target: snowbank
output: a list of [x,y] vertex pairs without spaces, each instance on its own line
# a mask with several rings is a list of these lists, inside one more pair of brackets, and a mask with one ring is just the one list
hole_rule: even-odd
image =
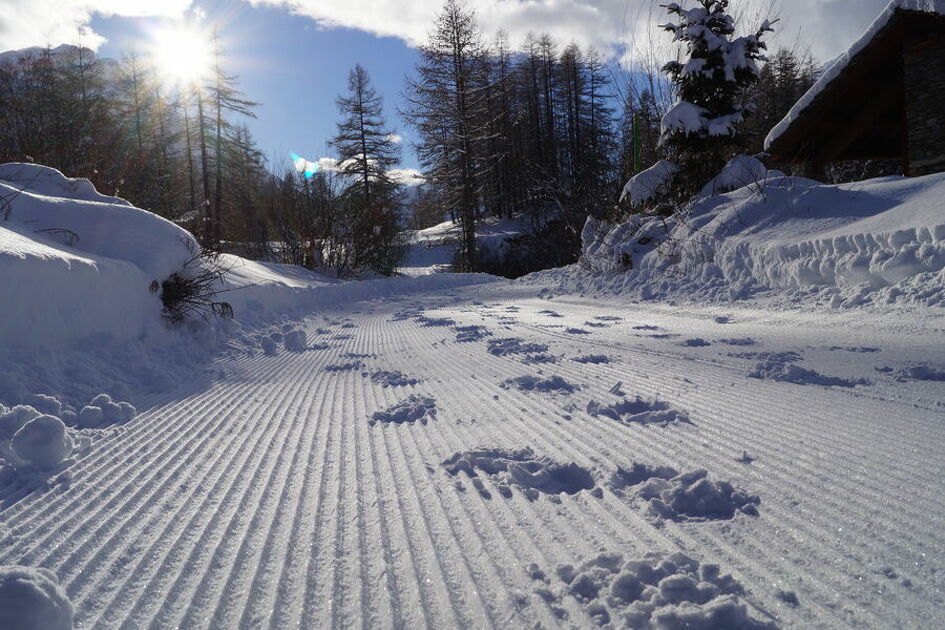
[[197,246],[191,235],[177,226],[149,212],[132,207],[127,201],[98,194],[88,180],[67,178],[54,169],[30,164],[8,164],[0,166],[0,278],[0,303],[8,305],[0,322],[0,345],[54,345],[82,336],[105,332],[128,337],[140,336],[148,323],[158,321],[162,306],[158,297],[149,293],[149,285],[181,269]]
[[695,203],[688,216],[667,218],[636,216],[621,225],[604,225],[590,218],[583,232],[584,249],[581,266],[533,274],[525,282],[552,285],[563,291],[593,291],[628,294],[639,298],[690,297],[713,300],[743,299],[764,290],[776,290],[794,300],[812,296],[836,306],[893,302],[945,305],[945,218],[941,211],[941,200],[945,195],[945,173],[918,178],[889,177],[849,184],[827,186],[802,178],[772,177],[726,194],[709,196]]
[[47,569],[22,566],[0,566],[0,628],[14,630],[71,630],[73,626],[73,607],[63,588],[59,584],[57,578]]

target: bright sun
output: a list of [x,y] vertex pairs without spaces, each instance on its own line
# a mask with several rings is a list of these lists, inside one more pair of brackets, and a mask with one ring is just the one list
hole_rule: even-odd
[[183,27],[162,30],[155,35],[155,54],[157,65],[163,75],[170,79],[185,83],[195,82],[208,74],[212,64],[211,45],[207,38],[197,31]]

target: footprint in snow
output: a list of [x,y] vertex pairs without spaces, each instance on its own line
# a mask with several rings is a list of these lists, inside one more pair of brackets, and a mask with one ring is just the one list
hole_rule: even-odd
[[657,331],[662,329],[659,326],[649,325],[639,325],[633,327],[633,330],[642,331]]
[[606,364],[612,362],[611,358],[605,355],[585,355],[572,359],[576,362],[584,364]]
[[554,356],[547,353],[540,353],[536,354],[527,354],[522,357],[521,362],[526,365],[547,364],[556,363],[558,359]]
[[467,343],[477,341],[493,335],[485,326],[473,325],[468,326],[454,326],[453,329],[456,334],[456,342],[461,343]]
[[424,327],[446,327],[456,325],[455,321],[449,318],[433,318],[420,315],[415,319]]
[[701,338],[691,338],[685,340],[677,345],[685,347],[703,347],[710,346],[711,343]]
[[547,315],[547,316],[555,318],[562,318],[563,316],[555,311],[546,309],[546,310],[539,311],[539,314]]
[[496,356],[503,356],[523,354],[533,354],[546,352],[549,348],[546,344],[527,342],[521,339],[508,337],[489,340],[488,345],[488,352]]
[[763,380],[769,380],[804,385],[808,384],[852,388],[858,385],[871,385],[872,381],[862,378],[853,380],[824,375],[814,370],[801,367],[789,362],[773,360],[767,360],[757,364],[746,373],[746,377]]
[[641,424],[646,425],[653,424],[663,427],[684,423],[691,424],[687,414],[675,408],[666,401],[654,400],[646,400],[636,396],[633,400],[625,398],[617,403],[607,405],[593,400],[587,403],[586,412],[593,417],[602,416],[610,418],[623,424]]
[[590,331],[585,330],[580,328],[576,328],[572,327],[565,330],[566,333],[574,335],[587,335],[591,334]]
[[941,382],[945,381],[945,369],[926,365],[918,365],[901,368],[896,372],[896,379],[902,382],[908,380],[933,381]]
[[424,425],[431,419],[436,419],[437,408],[433,398],[416,395],[412,395],[385,410],[373,413],[369,422],[370,426],[380,423],[385,424],[399,424],[419,422]]
[[588,622],[575,621],[578,625],[591,624],[610,627],[645,628],[698,628],[706,630],[773,630],[777,627],[773,622],[752,617],[744,597],[745,589],[730,574],[722,574],[719,565],[701,562],[682,553],[648,552],[641,559],[627,558],[621,552],[606,552],[591,557],[575,566],[570,564],[559,564],[551,575],[535,563],[526,566],[526,572],[535,583],[534,593],[561,619],[570,616],[563,603],[572,598],[588,618]]
[[474,486],[483,497],[489,499],[491,495],[482,483],[479,473],[483,473],[490,478],[499,493],[506,498],[512,498],[511,486],[518,487],[529,500],[534,501],[542,494],[550,495],[552,501],[561,501],[557,495],[564,494],[572,495],[584,490],[595,490],[595,482],[589,470],[574,463],[562,464],[547,457],[540,457],[530,448],[515,450],[496,448],[485,448],[456,453],[441,464],[449,475],[456,477],[462,471],[471,479]]
[[501,388],[508,389],[514,388],[523,391],[534,391],[546,393],[555,393],[570,394],[575,391],[580,389],[580,386],[570,383],[563,378],[557,375],[543,378],[538,376],[527,375],[509,379],[500,384]]
[[599,321],[610,322],[615,322],[624,321],[624,317],[605,315],[601,316],[597,316],[593,318]]
[[854,353],[876,353],[881,352],[881,349],[877,347],[857,346],[832,346],[827,349],[833,351],[844,351]]
[[370,375],[372,381],[384,387],[398,387],[415,385],[419,383],[419,379],[408,377],[399,371],[377,371]]
[[360,370],[365,366],[361,361],[352,361],[344,363],[325,365],[324,370],[328,372],[340,372]]
[[734,346],[753,346],[757,344],[757,341],[749,337],[743,338],[735,338],[719,339],[718,342],[724,344]]

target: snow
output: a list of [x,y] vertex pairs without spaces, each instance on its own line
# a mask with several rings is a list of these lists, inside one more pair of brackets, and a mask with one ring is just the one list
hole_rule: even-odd
[[0,566],[0,627],[12,630],[73,630],[73,608],[68,597],[53,574],[46,569],[21,566]]
[[[759,186],[750,160],[739,160],[716,182],[722,188],[752,179],[744,188],[703,197],[685,221],[669,221],[673,242],[648,218],[589,231],[584,264],[615,265],[606,272],[577,266],[507,282],[484,276],[444,274],[342,282],[296,268],[227,258],[235,267],[226,284],[235,319],[168,328],[155,308],[131,326],[112,320],[84,331],[64,313],[43,314],[41,298],[21,288],[8,316],[33,307],[38,324],[65,326],[71,335],[47,328],[27,345],[10,333],[0,342],[0,532],[0,627],[30,628],[23,615],[57,614],[34,623],[38,628],[237,627],[657,627],[680,628],[943,627],[945,592],[941,454],[945,448],[945,317],[939,256],[945,176],[890,178],[837,187],[768,174]],[[74,311],[106,291],[87,270],[113,266],[145,282],[142,259],[118,259],[49,241],[12,220],[0,227],[48,255],[9,260],[5,279],[85,258],[93,263],[55,272],[87,284],[68,306]],[[35,205],[83,203],[93,224],[98,213],[137,212],[126,205],[40,194]]]
[[575,598],[597,626],[609,626],[613,622],[617,627],[716,630],[758,630],[776,628],[775,624],[752,617],[743,599],[743,587],[729,574],[721,574],[717,565],[700,562],[682,553],[671,554],[649,553],[643,558],[626,560],[620,553],[605,553],[589,558],[577,567],[567,564],[557,566],[554,582],[536,564],[530,567],[535,580],[546,585],[535,588],[537,594],[558,607],[568,597]]
[[58,465],[72,453],[72,443],[70,438],[67,434],[65,425],[59,418],[49,415],[41,415],[26,422],[14,435],[11,441],[11,449],[16,458],[28,465],[40,469],[51,469]]
[[[826,186],[813,181],[767,172],[763,178],[727,194],[703,196],[683,219],[636,216],[619,225],[605,225],[589,218],[583,233],[584,251],[580,267],[536,273],[524,282],[551,283],[560,289],[632,294],[647,299],[670,295],[722,301],[745,299],[761,292],[778,293],[785,301],[816,300],[836,306],[894,302],[945,305],[945,224],[940,211],[940,199],[945,193],[945,174],[916,178],[890,177],[850,184]],[[713,185],[739,183],[732,173],[742,168],[728,168]]]
[[846,68],[851,62],[890,22],[897,12],[906,11],[930,13],[945,15],[945,0],[891,0],[885,8],[861,37],[853,43],[847,51],[834,60],[813,85],[789,111],[787,115],[776,125],[771,130],[765,140],[764,146],[767,151],[778,138],[782,135]]
[[661,160],[651,167],[633,176],[623,187],[619,201],[622,202],[629,197],[631,206],[638,206],[666,192],[666,188],[677,171],[677,167],[671,162],[667,160]]

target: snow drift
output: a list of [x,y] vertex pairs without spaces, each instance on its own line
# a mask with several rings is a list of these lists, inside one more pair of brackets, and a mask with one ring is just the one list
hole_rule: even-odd
[[[837,306],[877,302],[909,302],[930,305],[945,305],[945,221],[941,201],[945,195],[945,173],[918,178],[889,177],[835,186],[770,172],[766,176],[726,194],[708,195],[693,203],[686,216],[660,217],[638,215],[619,225],[608,225],[589,218],[582,235],[583,251],[581,266],[535,274],[529,282],[557,285],[560,290],[615,292],[634,295],[643,299],[687,296],[718,300],[742,299],[764,290],[778,290],[793,299],[815,294]],[[738,180],[724,172],[723,186]]]
[[128,337],[141,336],[147,322],[157,321],[162,305],[158,297],[149,292],[149,285],[181,269],[198,246],[190,234],[173,223],[115,197],[101,196],[87,179],[70,179],[52,168],[28,164],[0,164],[0,199],[0,251],[0,303],[11,306],[0,320],[0,343],[11,345],[52,345],[83,335],[105,332]]
[[55,576],[47,569],[22,566],[0,566],[0,627],[19,630],[71,630],[73,626],[73,607],[63,588],[59,584]]

